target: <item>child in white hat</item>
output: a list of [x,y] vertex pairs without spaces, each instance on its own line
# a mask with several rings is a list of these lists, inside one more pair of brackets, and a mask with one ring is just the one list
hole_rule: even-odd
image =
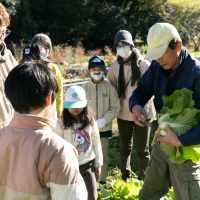
[[86,97],[85,92],[82,87],[75,85],[68,88],[64,96],[64,107],[62,119],[57,122],[56,130],[60,135],[74,146],[75,146],[78,151],[78,155],[79,165],[80,172],[85,182],[88,192],[88,200],[96,200],[97,196],[96,177],[98,178],[101,173],[101,167],[103,164],[103,159],[100,139],[98,126],[94,119],[94,118],[87,105],[87,101]]

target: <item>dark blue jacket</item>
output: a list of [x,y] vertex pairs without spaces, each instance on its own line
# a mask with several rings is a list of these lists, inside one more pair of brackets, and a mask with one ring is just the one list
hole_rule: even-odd
[[[200,109],[200,62],[196,60],[190,56],[185,48],[182,48],[180,60],[180,64],[175,72],[171,73],[165,70],[160,66],[158,62],[154,60],[151,64],[149,68],[139,81],[137,86],[129,100],[129,106],[130,110],[135,105],[139,105],[144,106],[149,99],[154,95],[155,96],[154,101],[155,107],[158,114],[163,105],[162,96],[164,95],[168,96],[172,94],[176,90],[183,88],[187,88],[193,91],[193,98],[195,102],[195,107]],[[200,121],[194,128],[179,137],[179,139],[184,146],[188,146],[196,144],[200,144]]]

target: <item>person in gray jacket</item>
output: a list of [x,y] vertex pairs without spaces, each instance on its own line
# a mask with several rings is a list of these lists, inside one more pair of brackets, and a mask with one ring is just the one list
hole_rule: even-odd
[[86,92],[87,98],[89,101],[90,105],[95,113],[96,115],[95,114],[96,121],[100,131],[100,135],[103,154],[103,163],[102,170],[99,182],[103,184],[107,183],[106,182],[107,171],[109,163],[108,150],[109,139],[112,135],[112,120],[117,117],[118,113],[119,115],[120,105],[118,95],[116,89],[110,83],[105,80],[104,79],[105,67],[106,69],[105,63],[101,58],[97,56],[93,56],[93,57],[89,59],[88,69],[91,77],[91,81],[90,81],[83,86]]
[[[108,71],[108,79],[114,86],[117,89],[120,100],[121,105],[121,109],[117,119],[119,131],[120,141],[120,166],[122,174],[122,179],[125,180],[131,178],[131,169],[130,160],[131,152],[133,144],[133,134],[136,141],[136,147],[137,153],[139,160],[139,166],[138,179],[144,179],[144,174],[150,158],[149,151],[149,126],[141,127],[137,126],[133,121],[131,113],[129,110],[129,98],[136,87],[137,83],[141,76],[148,68],[150,64],[147,60],[144,60],[140,54],[139,50],[135,48],[130,32],[125,30],[121,30],[117,32],[114,41],[114,47],[116,50],[117,61],[113,63],[110,67]],[[151,101],[146,105],[146,109],[148,116],[149,121],[154,115],[154,109],[153,102]]]

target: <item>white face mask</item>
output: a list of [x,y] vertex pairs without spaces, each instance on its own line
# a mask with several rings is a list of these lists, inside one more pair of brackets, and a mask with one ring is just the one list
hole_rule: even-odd
[[130,46],[123,46],[125,47],[121,47],[117,48],[117,55],[122,57],[123,58],[128,58],[131,54],[132,52]]
[[95,80],[97,81],[102,79],[104,74],[104,72],[100,71],[93,71],[91,72],[90,73],[91,77]]

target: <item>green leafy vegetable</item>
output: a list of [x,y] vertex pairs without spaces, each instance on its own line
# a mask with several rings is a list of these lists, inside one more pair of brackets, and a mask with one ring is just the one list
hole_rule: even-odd
[[[116,169],[112,169],[112,173],[110,170],[109,172],[109,176],[107,177],[107,181],[106,185],[99,185],[99,192],[98,192],[100,200],[139,200],[139,192],[142,187],[143,183],[143,181],[141,181],[135,178],[132,178],[130,181],[126,182],[122,180],[121,179],[121,173],[119,169],[118,168]],[[161,200],[175,200],[173,189],[171,188],[167,194],[163,197],[162,196]],[[136,176],[133,172],[133,177],[135,176],[136,178]]]
[[[165,135],[167,134],[165,130],[165,128],[167,125],[171,127],[175,133],[179,136],[185,133],[194,127],[200,119],[200,110],[194,108],[194,101],[192,98],[193,91],[184,88],[180,90],[176,90],[172,95],[163,97],[163,107],[161,110],[161,114],[158,115],[158,121],[160,134],[164,136]],[[169,157],[172,162],[177,163],[182,163],[186,160],[191,160],[194,162],[199,162],[200,160],[200,145],[196,145],[184,147],[176,147],[162,143],[161,144],[161,148]]]

